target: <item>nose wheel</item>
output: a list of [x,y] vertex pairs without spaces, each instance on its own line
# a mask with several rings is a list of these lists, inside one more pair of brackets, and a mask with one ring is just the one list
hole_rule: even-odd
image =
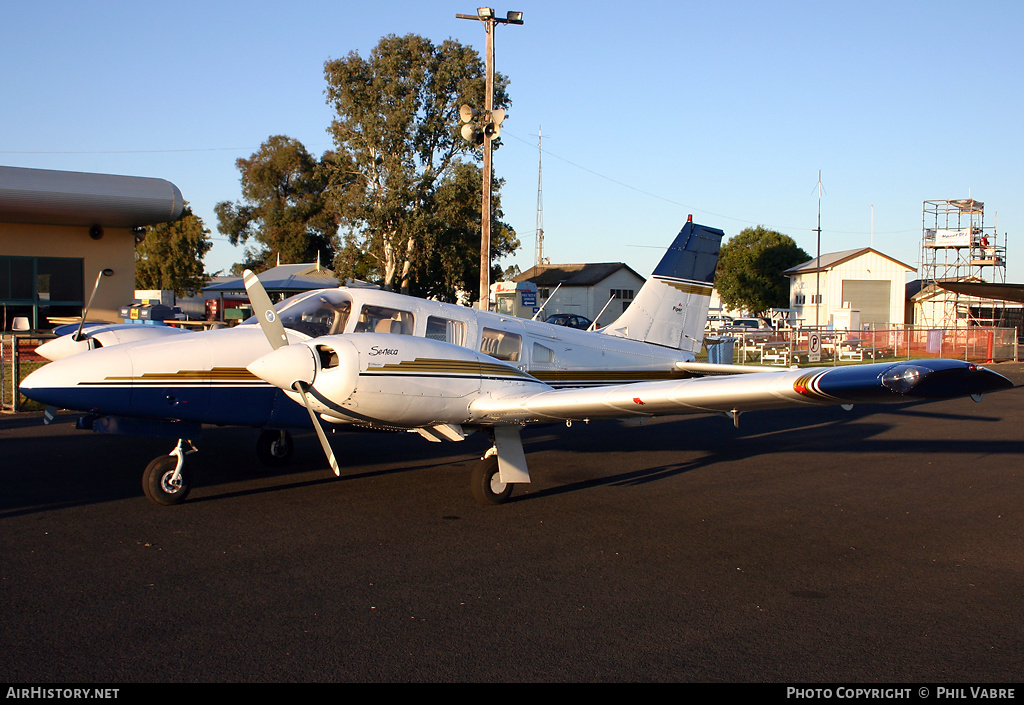
[[170,454],[158,457],[149,463],[144,471],[142,483],[144,492],[147,498],[154,503],[166,506],[173,505],[180,503],[186,498],[191,488],[190,478],[184,467],[185,455],[197,452],[195,446],[188,442],[189,449],[185,450],[184,445],[185,441],[180,439],[176,447]]

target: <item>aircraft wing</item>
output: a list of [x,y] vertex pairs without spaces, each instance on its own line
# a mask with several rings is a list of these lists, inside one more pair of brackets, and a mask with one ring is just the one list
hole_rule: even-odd
[[899,363],[881,363],[842,367],[810,368],[587,388],[547,390],[538,392],[481,397],[472,403],[471,410],[480,422],[512,423],[725,412],[729,413],[787,407],[897,402],[970,396],[979,399],[981,394],[1013,387],[1012,383],[1003,376],[982,367],[956,360],[917,360]]

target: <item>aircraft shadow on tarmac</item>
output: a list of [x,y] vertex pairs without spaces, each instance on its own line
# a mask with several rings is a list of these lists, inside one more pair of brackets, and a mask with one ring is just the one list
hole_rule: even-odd
[[[788,453],[978,453],[978,446],[969,429],[974,425],[1002,421],[1001,416],[952,414],[942,403],[918,402],[884,407],[790,409],[742,414],[739,428],[720,415],[665,417],[637,427],[624,421],[602,421],[565,428],[562,424],[528,427],[522,437],[537,476],[534,485],[510,500],[522,502],[603,486],[623,486],[654,482],[722,463],[765,455]],[[343,465],[342,478],[335,478],[325,466],[313,432],[295,434],[296,446],[294,460],[286,467],[268,468],[259,464],[253,450],[256,432],[250,429],[208,427],[204,431],[199,454],[192,456],[197,491],[185,504],[340,482],[354,482],[377,476],[425,471],[461,473],[486,449],[486,434],[476,434],[462,443],[429,443],[411,433],[344,432],[333,435],[331,442]],[[140,472],[151,458],[172,444],[165,439],[100,435],[69,429],[56,439],[25,438],[41,421],[40,417],[5,420],[1,428],[7,457],[2,473],[7,490],[0,495],[0,517],[142,496]],[[893,427],[886,413],[918,417],[921,422],[951,423],[959,431],[948,438],[880,438]],[[560,468],[565,453],[587,456],[586,478],[545,487],[545,468]],[[986,454],[1019,454],[1019,440],[985,441]],[[233,488],[211,493],[211,488],[256,479],[272,480],[257,487]],[[679,452],[679,462],[650,464],[652,453]],[[58,416],[57,424],[72,424],[74,416]]]
[[[543,452],[567,452],[606,456],[611,453],[679,452],[682,457],[678,463],[652,465],[617,473],[603,472],[608,466],[597,461],[591,463],[594,477],[518,497],[514,495],[510,501],[523,501],[595,487],[639,485],[738,460],[782,454],[880,454],[885,453],[978,454],[978,441],[965,430],[962,437],[936,438],[880,438],[894,426],[880,415],[892,412],[902,416],[954,423],[996,423],[1004,420],[997,416],[978,416],[940,411],[934,402],[918,401],[886,408],[855,407],[849,411],[833,408],[823,410],[793,409],[741,415],[740,428],[735,428],[730,420],[717,416],[656,420],[654,424],[677,423],[680,433],[645,433],[643,428],[611,430],[588,435],[583,443],[570,440],[571,435],[560,432],[526,441],[527,452],[534,454],[533,464],[539,474],[544,472]],[[1008,439],[985,442],[984,451],[987,455],[1019,455],[1020,441]],[[877,421],[864,421],[877,416]],[[624,422],[603,422],[610,425]]]

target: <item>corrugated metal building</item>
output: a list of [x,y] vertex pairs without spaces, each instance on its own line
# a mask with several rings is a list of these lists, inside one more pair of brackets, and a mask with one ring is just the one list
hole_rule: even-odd
[[844,310],[859,310],[860,326],[881,328],[904,323],[906,296],[906,274],[914,268],[868,247],[821,255],[819,283],[817,258],[787,270],[783,273],[790,278],[790,305],[802,325],[832,326],[837,325],[837,319],[847,320]]

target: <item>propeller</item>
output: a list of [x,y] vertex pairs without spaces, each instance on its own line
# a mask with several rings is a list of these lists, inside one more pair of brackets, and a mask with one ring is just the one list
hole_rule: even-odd
[[[315,372],[315,363],[312,358],[312,351],[305,345],[290,347],[284,327],[276,312],[267,293],[255,273],[246,269],[243,274],[244,285],[260,326],[275,352],[254,362],[252,366],[257,367],[262,373],[257,375],[283,389],[292,389],[298,392],[308,412],[330,466],[336,476],[340,476],[340,468],[319,420],[308,399],[307,392],[311,386]],[[307,373],[301,375],[295,374],[295,369]],[[278,353],[280,348],[289,348]]]

